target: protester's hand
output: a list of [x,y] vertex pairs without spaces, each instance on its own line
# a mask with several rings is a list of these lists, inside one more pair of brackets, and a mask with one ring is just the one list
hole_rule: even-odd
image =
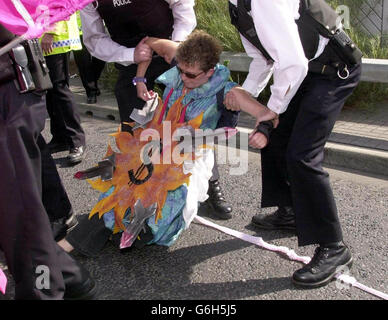
[[53,39],[54,35],[49,33],[45,33],[42,38],[41,40],[41,44],[42,50],[44,54],[49,54],[52,52],[53,48]]
[[267,146],[268,142],[268,140],[266,136],[262,133],[253,131],[249,136],[249,140],[248,141],[250,146],[257,149],[261,149]]
[[241,105],[242,103],[246,103],[250,101],[256,103],[256,100],[251,96],[252,95],[240,86],[234,86],[225,96],[225,98],[224,103],[226,108],[230,110],[237,111],[241,110]]
[[227,110],[228,109],[234,111],[239,111],[240,109],[239,105],[237,103],[236,96],[234,93],[233,89],[229,91],[225,96],[224,104]]
[[143,82],[138,82],[136,85],[137,94],[138,98],[139,98],[147,102],[147,101],[151,100],[155,98],[156,93],[151,90],[149,92],[146,86]]
[[145,42],[147,41],[148,37],[146,37],[142,39],[135,48],[134,57],[134,61],[135,63],[139,63],[145,61],[151,60],[152,56],[152,50]]

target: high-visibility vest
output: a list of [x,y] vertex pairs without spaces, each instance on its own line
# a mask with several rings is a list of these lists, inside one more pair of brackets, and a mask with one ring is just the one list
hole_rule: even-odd
[[80,36],[82,35],[82,24],[80,15],[80,11],[77,11],[76,13],[78,28]]
[[49,54],[45,54],[45,56],[59,54],[82,49],[78,27],[76,14],[73,14],[69,20],[57,22],[54,29],[46,33],[54,34],[53,41],[53,51]]

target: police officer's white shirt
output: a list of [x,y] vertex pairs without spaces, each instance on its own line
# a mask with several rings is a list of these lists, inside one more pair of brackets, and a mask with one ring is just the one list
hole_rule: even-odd
[[[89,4],[85,8],[81,10],[80,14],[81,18],[84,44],[90,53],[101,60],[108,62],[115,62],[127,66],[134,63],[134,48],[128,48],[113,41],[106,30],[102,19],[93,4]],[[184,41],[189,34],[193,31],[196,26],[196,18],[194,10],[194,0],[165,0],[171,9],[174,19],[172,38],[173,41]]]
[[[273,64],[268,62],[257,48],[255,47],[242,36],[241,37],[242,42],[247,54],[253,58],[249,69],[249,73],[242,87],[256,97],[266,86],[272,75],[274,82],[271,88],[271,96],[267,105],[271,110],[278,114],[282,113],[286,110],[289,103],[294,96],[303,80],[307,74],[308,66],[308,61],[305,56],[295,21],[299,18],[299,0],[251,0],[251,7],[252,9],[251,13],[257,34],[262,44],[269,54],[275,61]],[[237,5],[237,0],[229,0],[232,4]]]

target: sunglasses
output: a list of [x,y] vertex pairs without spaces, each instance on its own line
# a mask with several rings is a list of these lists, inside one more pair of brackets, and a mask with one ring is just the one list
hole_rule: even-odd
[[203,73],[205,73],[205,71],[199,72],[201,73],[196,74],[185,72],[178,66],[175,67],[178,69],[178,70],[180,74],[184,74],[187,78],[194,79],[196,78]]

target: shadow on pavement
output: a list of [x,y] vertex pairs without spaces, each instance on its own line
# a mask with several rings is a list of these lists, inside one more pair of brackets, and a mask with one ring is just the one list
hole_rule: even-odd
[[[207,299],[223,300],[244,299],[254,296],[285,290],[295,290],[289,277],[244,280],[220,282],[208,282],[217,270],[210,270],[212,274],[206,275],[206,267],[198,266],[208,260],[226,253],[242,249],[252,245],[237,239],[232,239],[217,242],[176,249],[154,245],[145,247],[139,250],[134,248],[122,254],[110,243],[96,259],[88,258],[75,254],[75,258],[85,265],[95,277],[100,286],[100,299],[151,300],[183,300]],[[225,262],[224,271],[229,268]]]

